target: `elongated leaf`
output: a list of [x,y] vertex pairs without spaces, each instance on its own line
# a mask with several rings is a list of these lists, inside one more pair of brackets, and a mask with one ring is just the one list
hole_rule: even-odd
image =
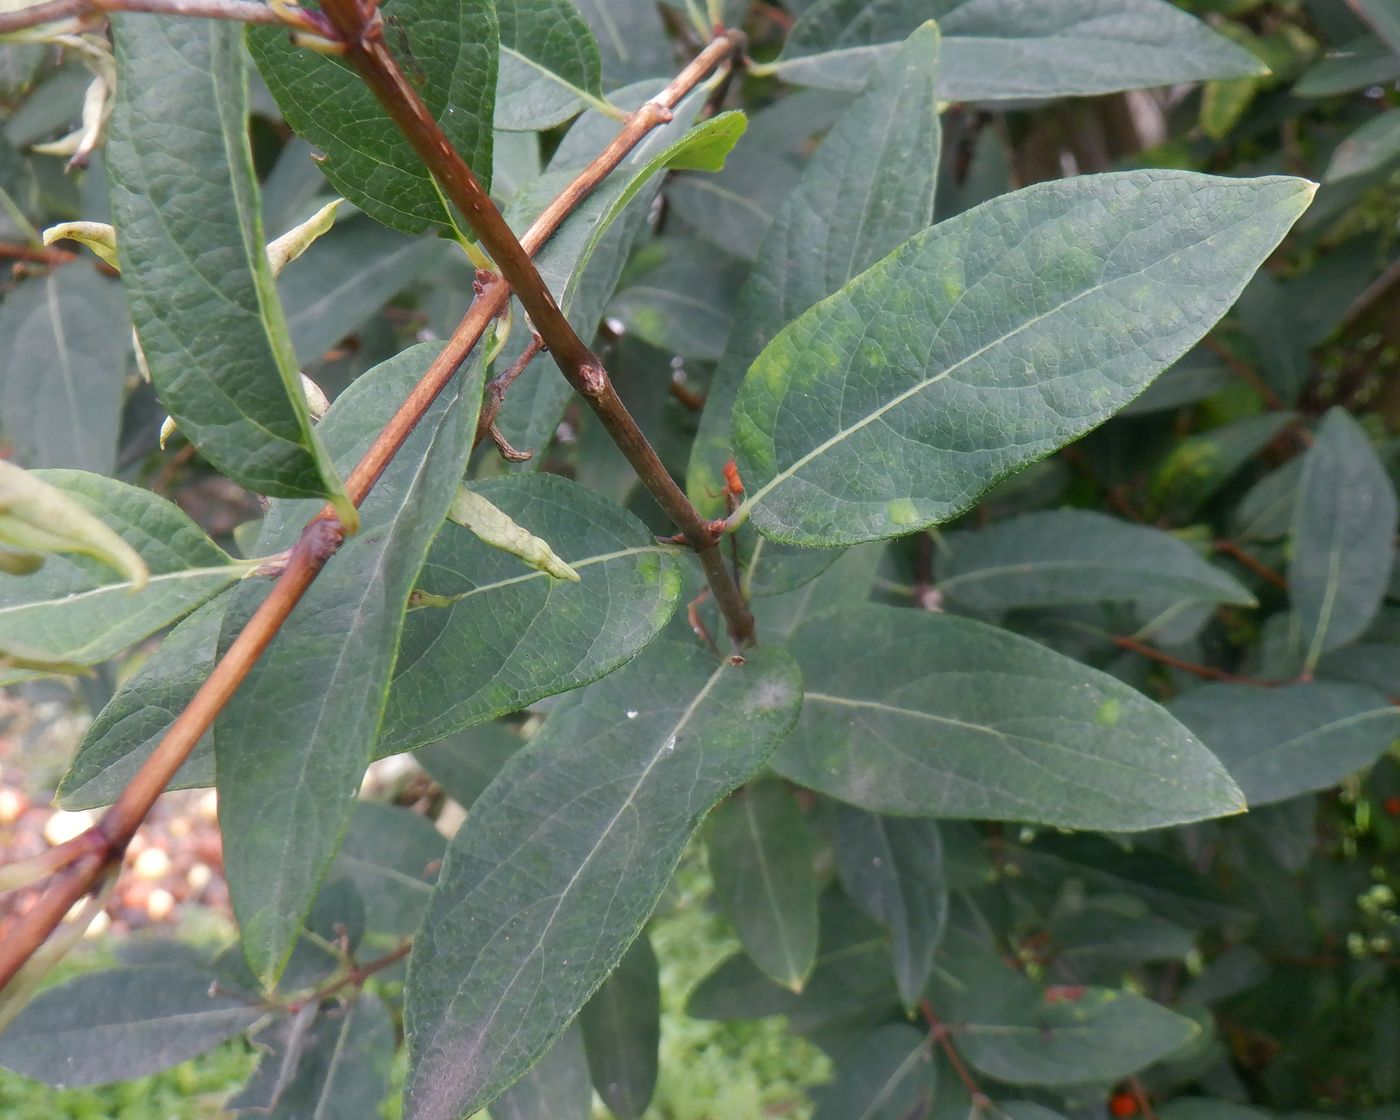
[[[475,361],[445,391],[390,464],[361,509],[362,531],[348,540],[304,598],[215,723],[215,744],[226,876],[249,964],[265,984],[278,977],[315,891],[334,858],[379,731],[409,595],[460,478],[469,454],[481,389],[481,366]],[[338,463],[352,464],[400,405],[440,348],[424,344],[404,352],[354,381],[321,421],[321,431]],[[288,547],[316,510],[311,503],[274,503],[263,525],[261,546]],[[225,620],[219,647],[225,648],[267,592],[259,585],[238,594]]]
[[796,23],[773,70],[787,81],[838,89],[860,89],[896,44],[924,20],[936,19],[949,41],[948,62],[939,80],[939,96],[946,100],[995,101],[1085,95],[1214,78],[1244,77],[1268,72],[1254,56],[1162,0],[875,0],[819,0]]
[[582,701],[553,716],[527,747],[515,756],[477,802],[469,822],[454,838],[410,962],[405,1018],[411,1065],[405,1116],[417,1120],[454,1120],[483,1106],[519,1077],[565,1027],[620,960],[658,899],[689,837],[708,808],[755,772],[790,727],[801,695],[796,669],[780,650],[762,648],[740,665],[714,663],[696,647],[657,643],[644,660],[596,685]]
[[592,1090],[589,1078],[589,1069],[580,1032],[577,1026],[570,1026],[523,1077],[491,1105],[491,1120],[589,1120],[592,1112]]
[[620,320],[629,332],[668,353],[708,360],[718,359],[733,325],[736,299],[746,272],[739,263],[709,250],[698,241],[673,236],[647,248],[658,250],[657,264],[634,276],[611,301],[607,314]]
[[260,1006],[236,995],[210,993],[216,976],[211,970],[179,965],[152,965],[91,972],[42,993],[20,1013],[0,1037],[0,1066],[60,1088],[94,1084],[142,1076],[185,1061],[242,1032],[265,1014]]
[[1150,481],[1150,492],[1163,516],[1177,522],[1188,520],[1287,426],[1292,417],[1287,413],[1272,412],[1240,420],[1176,441]]
[[415,755],[415,760],[461,807],[469,809],[479,795],[492,781],[509,758],[523,747],[525,741],[517,733],[501,722],[482,725],[422,748]]
[[314,434],[268,262],[247,129],[247,85],[242,24],[125,13],[114,18],[118,87],[106,157],[124,288],[152,380],[163,404],[183,432],[224,474],[260,493],[282,497],[343,496],[343,487]]
[[745,504],[760,532],[784,542],[827,546],[901,534],[948,518],[969,507],[989,484],[1077,437],[1112,415],[1193,344],[1224,312],[1312,197],[1313,184],[1283,177],[1236,181],[1183,172],[1153,171],[1090,176],[1037,185],[979,206],[916,236],[788,327],[764,350],[747,375],[733,413],[739,466],[750,492]]
[[934,86],[939,62],[939,39],[936,27],[920,27],[869,91],[842,114],[803,172],[796,189],[785,199],[758,251],[756,263],[739,296],[736,321],[708,391],[687,473],[687,490],[699,509],[714,517],[723,512],[724,466],[731,455],[731,416],[743,376],[771,339],[786,325],[932,222],[942,140]]
[[[660,186],[659,173],[669,169],[718,170],[745,130],[745,119],[738,113],[721,114],[685,131],[703,104],[703,91],[696,91],[677,105],[671,122],[647,135],[621,164],[574,212],[536,258],[537,267],[574,327],[587,338],[594,333],[621,274],[626,258]],[[504,409],[497,423],[501,431],[516,447],[540,448],[552,438],[571,391],[548,359],[537,359],[512,391],[512,406]],[[514,198],[509,216],[515,228],[523,228],[584,163],[616,133],[616,122],[588,113],[570,129],[551,163],[548,174]],[[625,105],[640,104],[657,91],[659,82],[619,92],[616,100]],[[517,338],[513,345],[523,349],[524,341]],[[533,388],[532,399],[520,391]],[[502,360],[519,351],[508,349]]]
[[537,130],[549,128],[573,116],[590,101],[595,104],[602,99],[600,55],[592,32],[571,0],[495,0],[500,27],[501,58],[497,85],[494,124],[502,130]]
[[764,782],[738,792],[715,810],[705,828],[708,863],[722,910],[735,927],[746,950],[763,971],[784,986],[800,991],[815,963],[818,935],[817,888],[815,868],[816,840],[793,796],[779,784]]
[[[97,715],[89,727],[68,770],[57,789],[56,800],[66,809],[89,808],[109,804],[115,800],[213,669],[220,627],[230,601],[225,595],[199,608],[172,630]],[[213,734],[205,733],[167,787],[175,790],[214,784]]]
[[255,1041],[266,1049],[251,1082],[227,1103],[228,1110],[283,1120],[350,1118],[372,1109],[387,1095],[390,1064],[395,1046],[394,1024],[383,1004],[372,995],[362,993],[351,1003],[333,1003],[321,1009],[312,1004],[309,1022],[299,1015],[286,1017],[258,1035]]
[[941,1016],[959,1024],[955,1043],[966,1060],[978,1070],[1009,1084],[1050,1086],[1113,1080],[1130,1075],[1190,1041],[1199,1031],[1193,1021],[1133,993],[1100,988],[1043,989],[1008,965],[994,948],[963,932],[951,930],[936,976],[933,1000]]
[[366,927],[371,933],[408,935],[415,931],[432,889],[445,847],[443,837],[426,817],[403,808],[370,802],[356,802],[333,872],[353,882],[363,901]]
[[440,531],[417,583],[423,605],[409,612],[378,751],[383,754],[416,747],[524,707],[539,699],[595,680],[628,660],[660,631],[676,606],[681,577],[670,552],[624,509],[556,475],[514,475],[472,484],[477,492],[528,530],[543,537],[581,577],[578,582],[558,580],[489,545],[461,525],[447,524]]
[[104,564],[81,556],[51,556],[34,575],[0,580],[0,652],[31,660],[95,665],[176,620],[248,573],[249,564],[233,560],[219,548],[174,504],[150,492],[101,476],[78,471],[48,470],[33,473],[117,533],[144,562],[150,574],[142,588]]
[[818,618],[800,628],[790,641],[803,666],[806,694],[798,730],[773,759],[776,770],[795,781],[871,811],[958,818],[1030,820],[1068,827],[1130,831],[1241,811],[1243,799],[1218,761],[1167,712],[1121,682],[1020,637],[961,617],[870,605]]
[[980,531],[949,534],[937,563],[937,588],[959,607],[975,610],[993,610],[1027,606],[1049,606],[1163,596],[1194,602],[1222,602],[1254,606],[1254,597],[1232,577],[1207,563],[1186,542],[1160,530],[1124,522],[1097,512],[1067,509],[1021,515]]
[[1313,682],[1266,690],[1242,685],[1210,684],[1193,689],[1171,704],[1170,710],[1216,753],[1253,806],[1279,801],[1336,784],[1348,775],[1373,763],[1400,737],[1400,711],[1379,691],[1362,685],[1337,682]]
[[948,900],[943,872],[942,845],[936,822],[886,817],[843,805],[838,807],[836,819],[836,865],[845,891],[871,916],[891,930],[896,981],[906,1010],[913,1012],[926,986],[946,920]]
[[130,348],[125,307],[118,284],[84,267],[52,269],[45,277],[31,279],[9,291],[0,307],[0,351],[7,356],[0,382],[0,408],[5,440],[16,463],[31,467],[68,467],[107,473],[114,468],[120,419],[124,366]]
[[1400,111],[1391,110],[1382,113],[1346,137],[1335,149],[1324,176],[1326,182],[1333,183],[1355,176],[1370,174],[1400,159]]
[[634,83],[643,79],[669,75],[676,69],[675,50],[665,31],[657,5],[651,0],[575,0],[577,6],[596,36],[601,57],[605,87],[610,89]]
[[586,1004],[579,1016],[589,1071],[594,1088],[612,1113],[622,1120],[640,1120],[652,1098],[657,1080],[660,1027],[660,991],[657,959],[645,931],[630,946],[615,970]]
[[1361,427],[1344,411],[1335,407],[1323,418],[1314,446],[1306,452],[1293,519],[1293,550],[1288,572],[1290,597],[1301,625],[1309,670],[1321,654],[1353,639],[1369,625],[1384,595],[1394,559],[1397,501],[1393,484]]
[[1352,0],[1351,7],[1396,55],[1400,55],[1400,7],[1392,0]]
[[895,1023],[880,1027],[854,1047],[838,1066],[835,1082],[821,1093],[815,1120],[896,1120],[925,1114],[932,1106],[937,1079],[930,1034],[907,1024]]
[[681,174],[669,183],[666,192],[667,204],[696,231],[697,235],[726,253],[745,261],[754,259],[782,201],[789,195],[799,176],[799,168],[791,157],[760,146],[751,141],[741,146],[722,171],[713,175]]
[[1330,50],[1302,74],[1292,90],[1299,97],[1325,97],[1360,89],[1377,84],[1386,84],[1400,78],[1400,53],[1393,52],[1382,42],[1370,35],[1338,45]]
[[[319,168],[339,193],[375,219],[403,233],[416,234],[433,227],[452,229],[453,221],[425,166],[386,114],[370,89],[344,61],[296,47],[279,27],[251,27],[247,44],[263,77],[291,128],[325,154]],[[484,185],[489,185],[492,150],[492,128],[500,36],[492,0],[395,0],[387,9],[387,40],[444,133]]]

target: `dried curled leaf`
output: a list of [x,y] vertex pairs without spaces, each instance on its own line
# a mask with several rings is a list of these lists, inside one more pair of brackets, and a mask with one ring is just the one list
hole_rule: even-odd
[[26,552],[39,553],[78,553],[90,556],[118,570],[128,578],[133,592],[143,590],[149,578],[147,566],[133,548],[107,525],[58,490],[13,464],[0,460],[0,541]]
[[315,212],[311,217],[267,244],[267,255],[273,277],[278,276],[288,264],[297,259],[320,237],[330,230],[335,221],[337,208],[345,200],[336,198]]
[[581,578],[577,572],[557,555],[546,541],[530,533],[485,498],[463,486],[458,491],[449,509],[448,518],[467,529],[488,545],[516,556],[527,564],[557,579],[579,582]]
[[114,227],[107,223],[80,221],[72,221],[57,224],[44,230],[42,236],[44,245],[49,246],[60,240],[72,240],[81,243],[112,268],[119,268],[117,253],[116,233]]

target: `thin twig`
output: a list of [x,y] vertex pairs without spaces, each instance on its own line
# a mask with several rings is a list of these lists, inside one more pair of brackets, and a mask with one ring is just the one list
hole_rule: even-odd
[[[753,640],[753,619],[718,552],[714,523],[703,518],[676,483],[618,395],[600,359],[570,325],[532,261],[530,250],[518,239],[460,154],[456,151],[387,48],[378,11],[366,11],[359,0],[324,0],[323,8],[345,49],[343,60],[360,74],[452,203],[461,212],[516,295],[567,381],[585,400],[666,515],[675,523],[699,558],[733,640],[742,646]],[[723,32],[708,45],[665,92],[633,114],[669,121],[674,100],[667,96],[673,89],[690,88],[733,55],[740,39]]]
[[943,1051],[955,1073],[970,1096],[973,1112],[980,1112],[990,1107],[992,1103],[990,1097],[983,1091],[957,1050],[951,1038],[950,1028],[936,1015],[929,999],[925,998],[920,1001],[920,1009],[929,1025],[931,1035]]
[[[0,34],[6,34],[67,19],[83,19],[104,15],[111,12],[139,12],[229,20],[253,24],[287,24],[293,21],[270,6],[250,0],[45,0],[47,1],[0,14]],[[302,29],[314,32],[318,30],[308,25]]]
[[336,979],[328,983],[303,999],[287,1004],[285,1010],[293,1015],[308,1006],[319,1003],[347,987],[360,987],[372,976],[390,967],[407,956],[413,947],[410,938],[391,951],[361,966],[353,967]]
[[1118,647],[1204,679],[1221,682],[1244,684],[1265,688],[1281,686],[1293,682],[1282,680],[1268,680],[1240,675],[1216,667],[1199,664],[1164,652],[1128,636],[1115,634],[1111,640]]
[[[0,945],[0,990],[7,984],[59,924],[70,908],[97,885],[106,869],[119,863],[130,839],[156,800],[289,615],[340,541],[340,528],[328,506],[307,525],[270,593],[116,801],[89,832],[95,842],[54,877],[35,905],[18,921]],[[347,478],[346,491],[356,506],[362,502],[392,458],[493,321],[505,308],[511,288],[499,277],[484,286],[446,346]],[[534,222],[521,241],[532,254],[540,249],[568,215],[663,118],[655,113],[640,111],[631,116],[619,134]],[[678,100],[705,76],[705,72],[693,64],[662,94]]]
[[1239,357],[1212,335],[1207,335],[1203,340],[1204,347],[1220,357],[1236,376],[1247,383],[1262,399],[1267,408],[1274,411],[1284,411],[1286,406],[1275,390],[1265,382],[1250,364]]
[[1232,558],[1261,578],[1279,588],[1286,590],[1288,586],[1287,581],[1282,575],[1261,561],[1235,542],[1227,539],[1218,539],[1213,542],[1214,549]]
[[543,341],[537,332],[533,334],[525,349],[511,366],[487,385],[478,421],[474,447],[490,434],[500,448],[503,441],[499,432],[494,430],[496,420],[508,389],[543,348]]

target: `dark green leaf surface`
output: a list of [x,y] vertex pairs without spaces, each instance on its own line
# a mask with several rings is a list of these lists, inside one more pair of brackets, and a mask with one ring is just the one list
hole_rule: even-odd
[[780,650],[763,648],[741,665],[716,664],[697,648],[657,642],[642,662],[606,678],[577,703],[554,715],[479,798],[468,823],[454,838],[412,955],[407,986],[406,1030],[411,1060],[404,1115],[412,1120],[454,1120],[484,1106],[530,1067],[612,971],[650,913],[692,832],[710,806],[753,775],[793,723],[802,690],[795,667]]
[[1265,66],[1249,53],[1163,0],[876,0],[821,0],[809,8],[790,33],[774,70],[791,83],[857,90],[881,67],[890,50],[924,20],[936,19],[948,41],[947,63],[939,81],[939,98],[960,101],[1020,100],[1101,93],[1216,78],[1232,78],[1266,73]]
[[1400,111],[1389,110],[1375,117],[1345,138],[1334,151],[1324,176],[1325,182],[1332,183],[1354,176],[1366,175],[1400,159]]
[[1359,635],[1371,621],[1384,595],[1394,559],[1397,501],[1394,486],[1362,428],[1343,410],[1334,407],[1323,419],[1314,445],[1306,451],[1293,520],[1293,550],[1288,572],[1289,594],[1301,626],[1309,670],[1321,654],[1342,645]]
[[836,863],[845,893],[891,932],[896,981],[906,1010],[913,1013],[926,986],[947,917],[948,897],[943,873],[942,846],[938,827],[935,821],[880,816],[844,804],[836,807]]
[[708,243],[743,261],[754,259],[782,201],[788,196],[799,176],[799,169],[790,157],[763,147],[752,139],[738,148],[723,170],[713,175],[678,175],[666,187],[667,204]]
[[[378,734],[409,596],[432,539],[442,523],[469,454],[481,388],[481,366],[473,361],[458,376],[416,428],[361,507],[361,531],[346,542],[309,591],[215,723],[216,759],[226,874],[248,961],[264,983],[277,979],[301,920],[335,855]],[[439,348],[425,344],[406,351],[362,376],[338,399],[321,423],[322,435],[340,465],[355,462],[419,380]],[[289,547],[316,510],[311,503],[274,503],[263,525],[261,547]],[[225,621],[219,647],[225,648],[266,594],[266,584],[241,589]]]
[[731,423],[734,402],[745,373],[771,339],[793,320],[932,222],[942,136],[934,89],[939,53],[937,29],[920,28],[869,91],[842,114],[802,173],[798,186],[783,202],[759,248],[755,265],[740,294],[736,321],[709,389],[687,472],[687,488],[692,501],[711,517],[723,514],[724,466],[732,454]]
[[1019,636],[956,616],[871,605],[819,617],[798,629],[790,641],[803,667],[806,689],[799,727],[775,757],[774,768],[793,780],[871,811],[944,817],[1025,820],[1076,828],[1131,831],[1237,812],[1244,808],[1241,795],[1215,757],[1166,711],[1123,683]]
[[825,546],[898,535],[947,519],[969,507],[990,483],[1042,457],[1110,417],[1191,346],[1222,315],[1312,197],[1313,185],[1290,177],[1232,181],[1185,172],[1147,171],[1084,177],[1034,186],[977,207],[916,236],[781,332],[750,368],[735,407],[733,427],[752,520],[763,534],[795,544]]
[[37,478],[54,486],[117,532],[142,558],[151,572],[147,586],[135,592],[131,581],[101,562],[77,555],[51,555],[39,571],[23,577],[5,576],[0,583],[0,652],[43,661],[96,664],[176,620],[248,573],[248,564],[234,561],[216,545],[177,506],[153,493],[99,475],[76,471],[49,470],[35,472]]
[[250,1083],[227,1103],[228,1110],[281,1120],[351,1120],[370,1114],[387,1094],[391,1061],[395,1046],[394,1024],[383,1004],[375,996],[362,993],[351,1003],[331,1003],[320,1009],[314,1003],[296,1015],[285,1017],[258,1035],[254,1040],[266,1050]]
[[1350,774],[1371,764],[1400,736],[1400,711],[1382,693],[1362,685],[1337,682],[1310,682],[1266,690],[1244,685],[1210,684],[1195,688],[1171,704],[1170,710],[1218,755],[1252,806],[1281,800],[1334,785]]
[[[249,34],[249,49],[289,125],[324,154],[320,169],[337,191],[375,219],[403,233],[416,234],[433,227],[452,229],[453,220],[427,170],[359,76],[340,59],[298,48],[280,27],[253,27]],[[384,6],[388,42],[443,131],[483,184],[489,185],[492,156],[492,129],[498,65],[499,31],[492,0],[396,0]]]
[[29,1004],[0,1036],[0,1066],[60,1089],[137,1077],[176,1065],[245,1030],[264,1015],[262,1008],[240,997],[210,992],[216,976],[207,969],[168,964],[114,969],[89,973],[42,993]]
[[119,285],[87,268],[54,268],[46,276],[34,278],[8,291],[0,308],[0,352],[5,354],[4,374],[0,376],[0,414],[10,458],[25,467],[67,467],[108,473],[114,469],[121,408],[124,369],[130,348],[127,316]]
[[491,1120],[591,1120],[592,1090],[583,1042],[578,1026],[571,1026],[525,1075],[491,1105]]
[[[56,801],[68,810],[108,805],[119,795],[212,670],[220,627],[230,599],[223,596],[197,609],[170,632],[98,714],[87,731],[56,793]],[[205,733],[167,787],[175,790],[214,784],[213,735]]]
[[[737,297],[747,270],[738,262],[715,253],[696,240],[676,237],[662,240],[654,247],[662,252],[655,264],[632,276],[608,307],[608,314],[619,319],[627,330],[652,345],[668,353],[705,360],[719,359],[733,324]],[[649,264],[653,255],[649,252],[645,260]]]
[[1209,564],[1184,541],[1164,531],[1129,523],[1094,511],[1066,509],[1022,514],[980,531],[948,534],[936,562],[937,588],[959,609],[988,610],[1126,600],[1149,596],[1165,596],[1190,602],[1225,603],[1252,606],[1255,598],[1231,576]]
[[449,604],[417,607],[408,616],[379,748],[381,754],[412,748],[522,708],[543,697],[589,683],[628,660],[657,634],[675,608],[681,580],[670,550],[624,509],[557,475],[515,475],[474,484],[475,490],[530,532],[544,539],[581,577],[579,582],[558,580],[485,543],[462,526],[447,523],[439,534],[415,586]]
[[1009,1084],[1054,1086],[1099,1081],[1110,1082],[1138,1071],[1189,1042],[1199,1032],[1194,1022],[1134,993],[1095,987],[1042,988],[1009,966],[995,949],[961,931],[951,931],[940,961],[932,998],[940,1016],[958,1024],[955,1043],[963,1056],[976,1070]]
[[461,807],[469,809],[479,795],[491,782],[509,758],[523,747],[524,739],[504,723],[496,722],[482,725],[419,749],[414,759]]
[[429,898],[446,842],[428,818],[407,809],[373,802],[357,802],[332,872],[353,882],[363,902],[366,928],[370,933],[408,935],[414,932]]
[[182,431],[221,472],[259,493],[283,497],[343,495],[343,489],[312,428],[282,310],[267,261],[258,194],[247,134],[247,77],[242,24],[136,14],[114,16],[118,86],[106,154],[113,221],[117,227],[123,286],[156,392]]
[[816,840],[792,794],[781,783],[761,782],[741,790],[721,804],[706,823],[706,855],[721,910],[734,926],[747,953],[767,975],[786,987],[800,992],[814,964],[818,937]]
[[602,100],[601,61],[594,35],[575,5],[568,0],[495,0],[500,31],[501,57],[496,93],[494,127],[505,130],[537,130],[549,128],[573,116],[588,103]]
[[594,1088],[612,1113],[622,1120],[640,1120],[653,1096],[657,1078],[660,1029],[660,985],[657,960],[645,930],[630,946],[617,967],[579,1013],[589,1072]]
[[666,35],[657,4],[650,0],[575,0],[576,5],[594,33],[602,60],[604,84],[609,89],[631,84],[643,79],[670,75],[676,68],[675,48]]
[[822,1091],[814,1120],[904,1120],[908,1117],[926,1115],[933,1102],[937,1079],[930,1034],[908,1024],[894,1023],[879,1028],[851,1049],[838,1065],[834,1083]]

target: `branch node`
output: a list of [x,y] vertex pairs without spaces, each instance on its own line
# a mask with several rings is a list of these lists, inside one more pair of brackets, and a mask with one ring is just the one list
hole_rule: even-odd
[[579,367],[580,386],[584,394],[595,398],[602,396],[609,386],[609,380],[606,372],[598,361],[594,360],[586,362]]

